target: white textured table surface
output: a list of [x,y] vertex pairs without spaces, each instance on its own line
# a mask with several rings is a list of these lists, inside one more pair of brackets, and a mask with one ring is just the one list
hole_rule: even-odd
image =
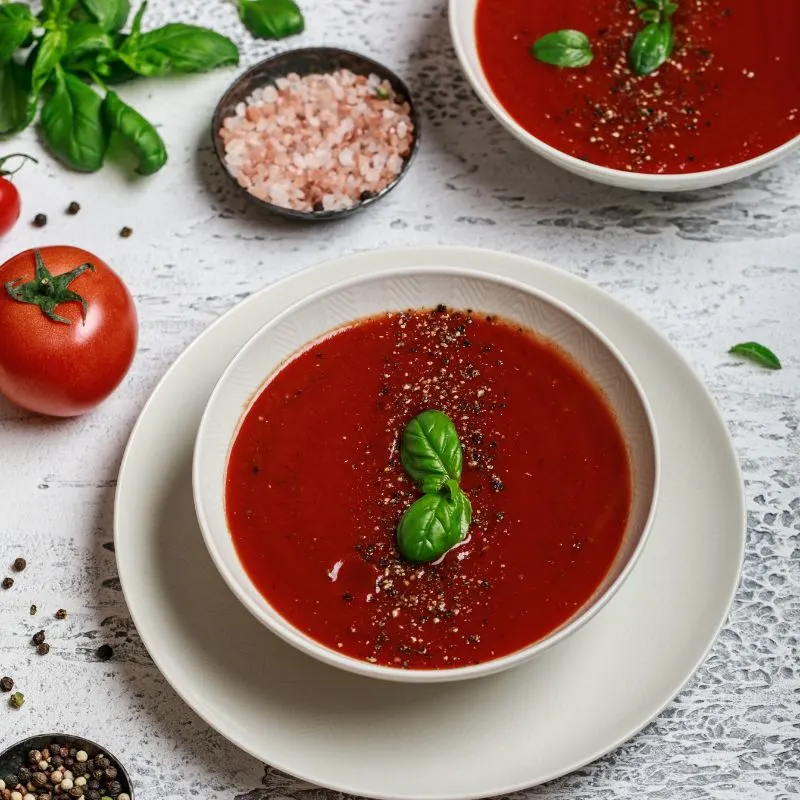
[[[0,573],[20,554],[30,562],[12,590],[0,593],[0,673],[15,676],[28,701],[20,712],[0,706],[0,746],[28,734],[57,729],[83,732],[124,754],[142,800],[303,798],[325,800],[325,793],[273,772],[228,744],[184,706],[153,665],[132,624],[119,589],[111,541],[114,483],[127,436],[150,391],[182,349],[222,312],[259,287],[315,262],[357,250],[423,244],[465,244],[506,250],[547,260],[604,287],[648,319],[677,346],[709,386],[729,423],[744,471],[750,518],[744,576],[730,620],[706,664],[662,716],[623,748],[572,776],[524,794],[528,798],[783,800],[800,797],[800,309],[800,157],[740,184],[690,195],[648,196],[613,190],[571,177],[531,155],[504,132],[470,93],[450,47],[444,0],[304,0],[308,31],[289,45],[331,44],[359,50],[396,68],[416,93],[425,124],[422,154],[402,186],[370,212],[341,223],[307,227],[261,218],[234,199],[218,171],[208,144],[208,123],[216,100],[234,75],[229,71],[183,80],[145,81],[124,91],[124,96],[158,124],[171,152],[169,167],[154,178],[133,181],[111,166],[93,177],[69,174],[48,158],[17,176],[26,203],[21,224],[0,243],[0,260],[33,245],[60,243],[82,245],[113,264],[135,293],[141,321],[141,347],[133,369],[121,390],[97,412],[72,422],[47,422],[0,402]],[[232,4],[152,0],[149,25],[175,18],[214,26],[243,44],[243,67],[278,49],[267,43],[252,44],[239,25]],[[775,373],[737,362],[725,353],[730,344],[749,338],[769,343],[783,359],[784,371]],[[36,656],[28,640],[46,622],[53,651],[45,658]],[[104,642],[114,646],[114,660],[101,664],[94,652]],[[40,154],[31,131],[12,147]],[[51,218],[45,230],[35,230],[27,222],[40,210]],[[83,205],[80,215],[68,218],[62,210],[74,199]],[[69,620],[54,624],[52,612],[67,607]],[[130,240],[117,236],[124,224],[135,229]],[[31,602],[40,606],[38,619],[27,614]]]

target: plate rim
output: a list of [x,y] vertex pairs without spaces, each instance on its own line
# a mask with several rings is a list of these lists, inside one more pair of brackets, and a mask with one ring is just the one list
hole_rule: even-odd
[[[115,493],[113,521],[115,550],[121,586],[127,609],[143,644],[162,676],[186,705],[217,733],[254,758],[290,775],[324,789],[383,800],[474,800],[523,791],[567,775],[614,751],[656,719],[686,686],[707,658],[729,616],[735,595],[741,580],[746,542],[746,504],[740,464],[729,430],[712,394],[687,361],[665,336],[646,320],[607,291],[572,273],[537,259],[487,248],[441,245],[364,250],[317,262],[298,271],[282,277],[254,292],[221,315],[193,339],[169,367],[151,392],[132,429],[121,460]],[[424,265],[449,256],[452,261],[460,256],[469,261],[477,256],[508,263],[513,261],[548,272],[557,273],[559,277],[603,297],[611,306],[630,315],[686,366],[715,416],[725,445],[726,457],[738,478],[737,568],[728,588],[724,609],[703,650],[667,698],[635,726],[604,746],[564,767],[533,779],[496,787],[490,790],[467,794],[460,792],[425,795],[417,793],[369,792],[304,774],[261,755],[210,719],[203,704],[194,702],[191,697],[163,668],[161,659],[149,645],[149,635],[145,634],[130,600],[131,591],[120,563],[120,509],[126,471],[133,456],[134,443],[152,407],[180,361],[210,338],[225,320],[264,296],[294,283],[315,282],[318,288],[336,279],[330,276],[337,268],[346,270],[349,264],[355,264],[355,269],[346,276],[367,272],[370,258],[404,258],[407,265],[417,264]],[[497,274],[504,274],[499,265]]]

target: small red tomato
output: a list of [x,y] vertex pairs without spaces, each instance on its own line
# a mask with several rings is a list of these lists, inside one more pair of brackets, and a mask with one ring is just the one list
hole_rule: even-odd
[[4,177],[0,177],[0,237],[9,232],[19,218],[21,210],[20,196],[16,186]]
[[0,266],[0,393],[28,410],[59,417],[76,416],[91,410],[110,395],[119,385],[133,361],[138,337],[137,315],[131,295],[122,281],[109,266],[89,252],[71,246],[53,246],[21,252]]

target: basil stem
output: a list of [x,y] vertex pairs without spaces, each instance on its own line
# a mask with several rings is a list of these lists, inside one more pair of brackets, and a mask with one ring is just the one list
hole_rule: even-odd
[[748,342],[734,345],[729,351],[730,354],[740,355],[762,366],[770,369],[779,370],[782,368],[782,364],[776,355],[768,348],[756,342]]
[[403,431],[400,444],[400,456],[403,466],[424,493],[439,491],[448,479],[460,481],[462,470],[463,459],[461,443],[454,425],[447,415],[438,410],[426,410],[410,421]]
[[454,480],[448,480],[440,492],[425,494],[406,510],[399,523],[397,537],[399,551],[404,558],[415,563],[423,563],[436,560],[465,538],[472,518],[472,511],[469,499]]
[[537,40],[531,47],[532,54],[540,61],[557,66],[575,68],[588,66],[593,61],[593,53],[589,39],[585,34],[579,31],[567,29],[549,33]]

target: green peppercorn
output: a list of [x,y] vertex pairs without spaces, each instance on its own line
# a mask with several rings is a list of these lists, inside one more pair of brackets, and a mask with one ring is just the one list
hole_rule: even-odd
[[25,701],[24,695],[20,692],[15,692],[17,693],[12,694],[9,701],[11,706],[17,709],[21,708]]

